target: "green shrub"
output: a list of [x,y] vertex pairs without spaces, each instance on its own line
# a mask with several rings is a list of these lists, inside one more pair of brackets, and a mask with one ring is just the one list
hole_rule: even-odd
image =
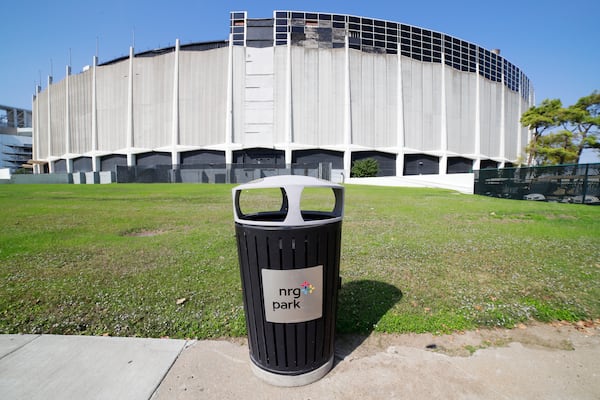
[[371,158],[366,159],[358,160],[354,162],[351,170],[351,177],[376,177],[379,170],[378,162],[375,159]]

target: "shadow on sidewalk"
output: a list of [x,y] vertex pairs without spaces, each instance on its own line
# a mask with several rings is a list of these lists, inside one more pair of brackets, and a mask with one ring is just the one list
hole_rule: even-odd
[[339,292],[336,328],[336,346],[335,350],[336,362],[345,358],[364,342],[373,331],[375,326],[379,321],[395,304],[401,300],[403,295],[400,289],[392,285],[382,282],[371,280],[359,280],[343,284]]

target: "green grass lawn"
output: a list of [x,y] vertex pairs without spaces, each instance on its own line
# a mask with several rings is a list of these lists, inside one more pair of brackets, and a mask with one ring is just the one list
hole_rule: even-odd
[[[232,213],[231,185],[144,184],[114,185],[0,185],[0,333],[39,333],[191,338],[202,338],[245,335],[245,326]],[[342,289],[340,293],[337,326],[338,332],[444,332],[494,326],[510,327],[526,321],[600,319],[600,207],[505,200],[459,194],[445,190],[347,186],[341,262]]]

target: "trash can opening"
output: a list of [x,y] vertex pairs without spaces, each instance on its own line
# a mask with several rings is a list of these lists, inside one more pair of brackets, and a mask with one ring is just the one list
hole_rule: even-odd
[[274,176],[240,185],[233,189],[234,215],[236,222],[253,225],[288,227],[292,226],[309,225],[341,221],[343,217],[343,186],[312,177],[300,176]]
[[[282,222],[287,218],[289,204],[287,194],[284,188],[261,188],[259,189],[247,189],[236,193],[236,201],[237,213],[241,219],[251,221]],[[326,187],[309,187],[303,188],[300,199],[300,208],[301,216],[304,221],[316,221],[328,219],[333,217],[336,210],[336,193],[332,188]]]
[[256,189],[249,189],[237,192],[235,202],[238,214],[241,219],[252,221],[262,221],[281,222],[285,220],[288,210],[288,200],[286,192],[284,188],[260,188]]
[[336,202],[335,193],[331,187],[304,187],[301,194],[300,205],[304,219],[312,219],[316,216],[316,219],[321,219],[319,216],[326,218],[331,216],[335,209]]

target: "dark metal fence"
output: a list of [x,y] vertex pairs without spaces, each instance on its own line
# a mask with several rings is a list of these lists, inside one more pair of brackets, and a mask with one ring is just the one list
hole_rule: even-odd
[[600,163],[595,164],[580,164],[537,167],[490,169],[484,169],[475,171],[474,193],[476,194],[502,198],[589,204],[600,204]]
[[316,163],[314,164],[294,164],[286,166],[279,165],[259,164],[209,164],[187,165],[174,168],[170,165],[140,166],[133,167],[121,166],[116,166],[116,183],[234,183],[238,184],[273,175],[298,175],[311,176],[322,179],[331,180],[331,163]]

